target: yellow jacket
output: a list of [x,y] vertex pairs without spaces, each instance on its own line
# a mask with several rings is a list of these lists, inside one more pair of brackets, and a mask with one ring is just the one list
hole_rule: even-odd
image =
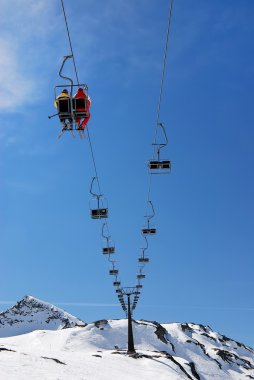
[[55,108],[58,108],[58,99],[63,98],[70,98],[70,95],[67,93],[63,92],[58,96],[57,97],[54,103]]

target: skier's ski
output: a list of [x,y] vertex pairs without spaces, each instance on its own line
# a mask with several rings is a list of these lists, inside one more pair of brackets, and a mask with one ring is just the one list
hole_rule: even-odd
[[85,137],[84,130],[79,130],[79,135],[81,139],[85,139],[86,135]]

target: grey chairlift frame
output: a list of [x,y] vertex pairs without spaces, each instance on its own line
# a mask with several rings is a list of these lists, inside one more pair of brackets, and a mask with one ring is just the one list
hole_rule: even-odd
[[97,177],[93,177],[91,183],[90,189],[90,193],[97,201],[97,207],[96,209],[90,208],[90,215],[92,219],[100,219],[107,218],[108,216],[108,208],[101,208],[100,206],[100,202],[101,202],[103,198],[102,194],[97,194],[92,191],[94,180],[98,178]]
[[[161,160],[160,155],[162,147],[163,149],[167,144],[168,146],[168,140],[165,128],[162,123],[158,123],[157,125],[162,129],[165,140],[165,142],[163,143],[154,143],[152,144],[155,148],[157,156],[157,159],[150,160],[148,163],[148,167],[151,174],[164,174],[168,173],[171,169],[171,161],[167,160]],[[164,170],[168,170],[167,172]]]
[[152,211],[152,212],[150,215],[146,215],[145,218],[147,218],[147,227],[142,229],[142,234],[145,235],[155,235],[157,231],[156,228],[155,228],[150,225],[150,221],[155,215],[154,206],[153,208],[153,204],[150,199],[148,202]]
[[144,238],[146,242],[146,247],[140,249],[142,250],[142,254],[140,258],[138,258],[139,263],[144,263],[144,264],[149,262],[149,258],[147,257],[145,257],[145,252],[148,248],[148,241],[145,235]]
[[[70,97],[65,99],[58,99],[58,111],[55,115],[49,116],[49,119],[53,117],[58,115],[58,116],[63,118],[70,119],[73,121],[77,118],[81,119],[88,116],[87,103],[86,99],[80,98],[73,98],[73,88],[83,88],[87,96],[88,85],[84,84],[74,84],[72,79],[62,74],[63,69],[65,64],[68,59],[73,58],[73,55],[68,55],[63,57],[63,61],[59,71],[59,76],[66,81],[70,82],[70,84],[60,85],[55,86],[54,90],[55,100],[58,95],[57,93],[59,89],[61,90],[68,88]],[[83,108],[77,104],[81,99],[84,100],[84,107],[84,111],[77,111],[77,108]],[[61,112],[61,107],[65,102],[66,110]],[[72,129],[67,129],[63,131],[72,131]]]
[[106,241],[106,245],[107,246],[103,247],[102,252],[104,255],[108,255],[116,253],[115,252],[115,246],[112,244],[110,244],[111,240],[111,236],[107,235],[106,236],[104,230],[105,232],[106,223],[103,223],[102,230],[102,236]]

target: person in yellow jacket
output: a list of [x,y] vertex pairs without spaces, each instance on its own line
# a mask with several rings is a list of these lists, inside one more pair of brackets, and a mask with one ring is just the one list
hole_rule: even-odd
[[[64,99],[70,99],[70,96],[67,89],[64,89],[57,97],[55,100],[54,105],[58,110],[59,103],[59,100]],[[66,116],[65,116],[60,113],[59,114],[59,118],[63,126],[63,129],[72,129],[72,118],[67,118],[68,119],[68,123],[66,124]],[[68,102],[64,102],[62,105],[61,110],[63,112],[70,112],[70,105]]]

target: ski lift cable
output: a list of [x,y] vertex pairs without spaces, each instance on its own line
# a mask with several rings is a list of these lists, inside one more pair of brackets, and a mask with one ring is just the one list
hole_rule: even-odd
[[75,72],[78,85],[79,85],[79,81],[78,76],[77,69],[75,61],[75,59],[72,46],[70,35],[69,29],[67,21],[67,17],[66,16],[64,4],[63,0],[61,0],[62,8],[64,16],[66,28],[68,36],[69,42],[70,47],[72,55],[74,67]]
[[161,106],[163,94],[164,82],[165,76],[165,72],[167,60],[168,47],[169,35],[170,31],[172,14],[173,4],[173,0],[170,0],[167,29],[166,35],[166,39],[164,52],[164,56],[163,63],[161,80],[160,85],[159,98],[158,102],[157,113],[156,128],[154,142],[156,145],[157,137],[158,125],[160,121],[160,116]]
[[[170,8],[168,22],[168,26],[166,38],[166,44],[165,48],[163,66],[162,75],[159,98],[157,116],[157,124],[155,134],[154,145],[156,145],[157,137],[157,130],[159,121],[161,104],[163,92],[163,88],[165,72],[166,62],[167,57],[168,39],[169,34],[172,11],[173,0],[170,0]],[[97,181],[99,192],[102,195],[101,191],[99,178],[92,143],[89,131],[89,128],[87,128],[87,131],[90,149],[94,168],[95,173],[95,177]],[[64,15],[67,32],[71,51],[73,60],[74,67],[78,84],[79,84],[78,74],[73,51],[66,15],[63,0],[61,0],[62,7]],[[147,208],[149,203],[151,204],[150,196],[151,188],[151,173],[150,177],[148,189],[148,197]],[[108,258],[112,265],[113,269],[116,269],[116,260],[112,260],[109,254]],[[140,273],[144,273],[143,272],[145,266],[144,264],[139,267]],[[109,233],[108,223],[104,222],[108,232]],[[143,249],[143,253],[149,247],[147,243],[147,247]],[[117,269],[117,273],[116,278],[119,274],[119,271]]]
[[[169,36],[171,24],[173,5],[173,0],[169,0],[169,5],[168,22],[167,24],[166,39],[164,51],[164,56],[162,68],[162,74],[160,84],[159,96],[157,108],[157,113],[155,130],[154,141],[153,146],[154,144],[154,158],[155,156],[157,142],[158,126],[160,122],[160,115],[162,99],[163,95],[163,91],[165,74],[167,59],[168,46]],[[147,206],[146,210],[148,210],[148,203],[152,200],[150,199],[151,195],[152,177],[152,176],[151,172],[149,175],[148,188],[147,202]]]
[[[87,126],[87,132],[89,143],[90,150],[92,158],[95,175],[96,176],[92,180],[96,179],[99,191],[99,194],[102,194],[101,189],[98,172],[96,163],[95,158],[92,142],[89,131],[89,129]],[[68,36],[70,48],[71,50],[74,67],[77,81],[77,82],[79,86],[79,82],[77,69],[75,61],[74,53],[73,51],[71,39],[69,30],[68,25],[66,14],[63,0],[61,0],[62,7]],[[109,257],[109,261],[111,262],[113,270],[114,269],[116,269],[116,260],[111,260],[111,257]],[[108,223],[104,222],[109,235],[110,235],[109,230]],[[119,270],[117,270],[117,275],[119,275]]]
[[[163,92],[165,75],[167,59],[168,48],[169,36],[171,24],[173,5],[173,0],[169,0],[169,5],[168,20],[167,25],[166,38],[164,52],[164,56],[163,60],[161,80],[160,83],[159,96],[157,108],[156,126],[155,127],[154,141],[153,145],[154,147],[154,151],[153,155],[155,158],[157,142],[158,129],[161,125],[166,139],[166,144],[168,143],[167,138],[167,136],[165,130],[160,121],[160,115],[161,107],[163,96]],[[148,215],[148,211],[151,204],[152,206],[153,212],[154,214],[154,209],[153,204],[151,200],[152,180],[152,174],[150,171],[148,181],[148,188],[146,208],[145,217],[147,219],[146,215]],[[145,269],[143,265],[142,270]]]

